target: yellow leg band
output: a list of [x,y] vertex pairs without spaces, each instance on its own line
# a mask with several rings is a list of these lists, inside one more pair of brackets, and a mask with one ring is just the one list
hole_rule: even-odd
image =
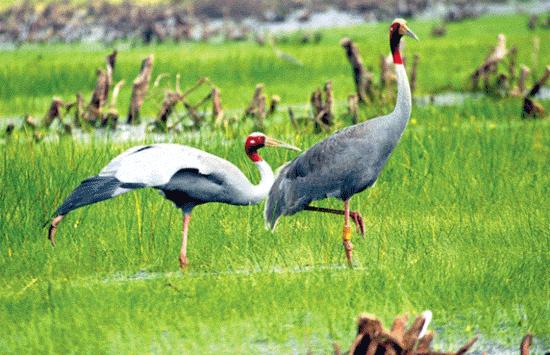
[[351,240],[352,233],[351,228],[351,226],[344,226],[343,229],[343,239],[344,241],[348,241]]

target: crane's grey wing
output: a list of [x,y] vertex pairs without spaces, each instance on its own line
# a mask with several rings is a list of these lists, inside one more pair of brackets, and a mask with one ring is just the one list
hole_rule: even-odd
[[335,197],[344,200],[374,184],[382,168],[394,147],[390,134],[384,127],[384,122],[381,117],[362,124],[349,127],[338,132],[315,145],[285,166],[277,177],[270,191],[266,205],[264,215],[267,226],[273,229],[280,215],[291,215],[302,210],[313,201],[331,197]]
[[180,170],[193,169],[203,175],[215,175],[217,179],[224,179],[223,174],[242,175],[242,178],[246,179],[237,167],[225,160],[197,149],[181,145],[171,144],[157,144],[152,145],[133,147],[114,158],[100,173],[85,180],[76,188],[56,211],[55,215],[64,215],[77,208],[105,200],[119,195],[137,188],[162,186],[168,183]]

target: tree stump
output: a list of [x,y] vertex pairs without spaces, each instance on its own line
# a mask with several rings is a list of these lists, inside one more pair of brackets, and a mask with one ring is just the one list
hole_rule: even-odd
[[139,122],[140,116],[140,111],[145,99],[149,86],[149,82],[151,78],[154,57],[152,54],[145,58],[142,63],[139,75],[136,78],[133,83],[130,105],[127,120],[128,124],[135,124]]

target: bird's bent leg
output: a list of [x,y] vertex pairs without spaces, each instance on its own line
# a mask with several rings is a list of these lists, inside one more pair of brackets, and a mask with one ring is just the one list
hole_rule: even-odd
[[191,213],[184,213],[183,222],[183,232],[181,249],[179,259],[180,266],[182,269],[185,268],[188,263],[187,256],[187,243],[188,229],[191,218]]
[[352,259],[353,245],[351,241],[351,234],[350,217],[349,204],[349,200],[344,200],[344,215],[343,240],[343,244],[348,262],[352,266]]
[[56,243],[55,239],[55,235],[57,230],[57,226],[62,220],[64,216],[65,215],[59,215],[54,218],[51,223],[48,234],[48,238],[50,241],[52,246],[55,247]]
[[[356,232],[361,234],[364,239],[365,236],[365,227],[363,219],[359,211],[350,211],[350,216],[356,227]],[[309,211],[329,213],[339,215],[344,215],[346,211],[342,210],[310,206],[308,206],[303,209]]]

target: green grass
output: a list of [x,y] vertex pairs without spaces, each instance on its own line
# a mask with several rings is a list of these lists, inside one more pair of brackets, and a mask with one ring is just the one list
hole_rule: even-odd
[[[361,210],[366,220],[367,240],[355,239],[357,270],[346,270],[340,238],[342,220],[335,217],[303,213],[281,220],[275,235],[263,230],[262,206],[236,207],[215,204],[196,207],[191,225],[189,252],[191,267],[182,275],[177,267],[181,222],[180,213],[154,191],[137,191],[69,214],[60,226],[57,249],[50,248],[42,224],[79,181],[97,171],[130,144],[92,142],[86,145],[69,139],[42,145],[18,139],[2,145],[0,219],[0,322],[4,327],[0,347],[8,352],[34,351],[47,352],[283,352],[328,351],[333,340],[347,346],[353,338],[353,319],[361,311],[373,312],[389,322],[392,316],[405,311],[416,313],[428,308],[434,312],[439,347],[448,348],[480,332],[483,344],[494,342],[515,348],[522,334],[530,330],[547,347],[550,339],[548,295],[550,291],[548,272],[550,240],[550,190],[550,127],[547,122],[520,122],[516,117],[517,102],[512,99],[498,102],[486,99],[451,108],[416,107],[413,114],[416,124],[411,124],[375,188],[352,198],[352,208]],[[231,160],[256,182],[258,175],[243,153],[241,138],[222,144],[224,136],[203,131],[197,139],[178,138],[178,142],[195,145]],[[268,130],[305,148],[322,137],[296,134],[274,120]],[[264,157],[275,167],[292,157],[292,153],[265,149]],[[152,279],[123,281],[141,271],[157,275]],[[338,201],[323,201],[323,206],[339,206]]]
[[[283,104],[308,102],[311,92],[328,80],[332,80],[337,99],[344,99],[354,91],[351,69],[339,43],[341,37],[348,36],[358,43],[366,63],[377,73],[381,54],[387,54],[387,23],[323,31],[323,40],[318,44],[298,45],[299,33],[290,35],[288,44],[281,44],[280,48],[304,62],[303,68],[278,59],[270,47],[260,47],[253,42],[216,44],[194,43],[145,46],[122,44],[114,45],[120,52],[114,80],[124,79],[126,83],[119,99],[119,110],[124,116],[127,111],[132,82],[136,75],[142,59],[152,52],[156,58],[153,77],[167,72],[172,78],[164,81],[164,85],[173,84],[176,73],[181,73],[183,86],[189,86],[201,77],[207,76],[222,89],[222,100],[225,107],[242,109],[249,101],[257,83],[265,82],[267,94],[280,94]],[[540,76],[550,53],[550,32],[541,29],[531,33],[527,28],[527,17],[522,15],[497,17],[487,17],[448,26],[448,35],[442,38],[431,38],[429,34],[434,22],[411,22],[410,26],[421,38],[420,42],[408,41],[405,54],[419,53],[421,57],[418,75],[418,94],[463,90],[468,85],[468,78],[475,67],[481,63],[496,41],[497,34],[502,32],[508,36],[508,45],[520,48],[518,61],[531,67],[535,76]],[[18,116],[28,113],[41,117],[47,110],[52,97],[58,95],[69,102],[77,92],[82,92],[88,101],[95,84],[96,69],[103,66],[105,56],[111,50],[98,45],[27,45],[15,50],[0,52],[0,112],[0,116]],[[143,109],[145,115],[152,116],[158,113],[162,99],[162,89],[153,90]],[[532,42],[535,35],[540,38],[540,52],[535,63],[532,57]]]
[[[281,220],[274,235],[263,228],[262,206],[238,207],[214,204],[196,207],[191,224],[189,247],[190,268],[182,274],[177,268],[182,214],[154,191],[140,190],[69,214],[59,227],[57,248],[50,247],[43,224],[80,180],[97,173],[109,160],[130,146],[153,140],[122,143],[98,138],[86,143],[62,136],[38,144],[19,132],[0,142],[0,323],[3,329],[0,346],[4,353],[140,353],[144,352],[225,353],[251,352],[256,353],[328,353],[334,340],[345,348],[353,340],[355,316],[364,311],[379,315],[387,325],[397,313],[433,310],[437,347],[449,350],[477,333],[483,337],[475,349],[486,350],[494,344],[516,350],[523,333],[534,333],[539,351],[550,347],[550,279],[547,266],[550,262],[550,122],[519,120],[520,99],[480,98],[455,107],[415,106],[409,126],[375,187],[352,198],[352,208],[362,211],[368,229],[365,241],[354,235],[356,269],[347,269],[341,242],[342,219],[304,212]],[[306,63],[302,69],[276,60],[270,51],[249,43],[168,45],[122,50],[116,78],[132,79],[141,57],[152,51],[158,56],[155,73],[180,71],[187,84],[206,74],[221,87],[225,106],[242,109],[258,80],[266,83],[268,92],[282,95],[285,103],[305,103],[312,89],[332,78],[338,100],[353,90],[349,68],[337,43],[343,35],[353,34],[369,63],[377,63],[379,53],[385,50],[385,25],[326,31],[322,44],[305,46],[287,45],[283,47]],[[0,54],[0,115],[45,111],[51,94],[67,95],[93,86],[93,71],[108,50],[60,45],[44,47],[32,46]],[[451,25],[446,39],[428,39],[429,23],[410,24],[424,40],[407,47],[422,54],[419,89],[423,93],[462,89],[471,68],[483,58],[498,32],[510,29],[509,40],[520,47],[520,62],[529,63],[532,34],[527,33],[524,16],[507,16]],[[243,138],[253,129],[251,122],[242,122],[233,128],[212,132],[208,126],[196,134],[172,136],[173,141],[198,147],[233,161],[255,182],[259,176],[243,152]],[[305,148],[324,138],[309,131],[294,133],[285,114],[278,114],[266,121],[267,133]],[[295,155],[291,152],[264,149],[263,156],[275,168]],[[371,104],[362,112],[365,118],[390,111],[391,104]],[[541,39],[541,58],[548,57],[547,32],[536,33]],[[341,117],[346,108],[339,104],[337,129],[350,123]],[[340,207],[339,201],[327,200],[318,205]],[[148,102],[145,114],[155,114],[154,103]]]

